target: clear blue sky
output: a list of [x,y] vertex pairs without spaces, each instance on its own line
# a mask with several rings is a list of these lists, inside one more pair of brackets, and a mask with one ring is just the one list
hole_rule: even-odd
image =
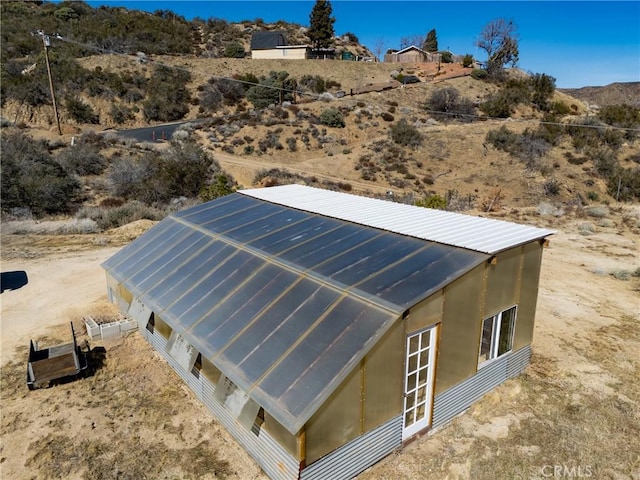
[[[558,88],[576,88],[586,86],[602,86],[617,82],[640,82],[640,1],[634,1],[424,1],[366,1],[336,0],[331,2],[335,19],[334,29],[336,34],[354,33],[362,43],[371,49],[382,39],[385,48],[399,48],[401,38],[416,35],[424,35],[432,29],[436,29],[439,49],[448,49],[457,54],[469,53],[479,60],[487,59],[485,53],[475,47],[476,39],[486,24],[498,18],[513,19],[517,27],[520,55],[519,67],[527,72],[548,74],[554,77]],[[310,13],[315,2],[304,0],[280,1],[220,1],[214,0],[186,1],[129,1],[110,0],[86,2],[94,7],[101,5],[118,6],[152,12],[159,9],[170,10],[190,20],[196,17],[204,19],[219,18],[231,22],[261,18],[268,24],[279,20],[308,26]]]

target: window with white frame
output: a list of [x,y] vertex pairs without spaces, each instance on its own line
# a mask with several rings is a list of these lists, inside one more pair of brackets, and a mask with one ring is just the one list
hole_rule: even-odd
[[488,361],[499,357],[512,350],[513,339],[513,335],[515,327],[516,313],[517,308],[514,306],[510,308],[483,320],[478,363],[479,368]]

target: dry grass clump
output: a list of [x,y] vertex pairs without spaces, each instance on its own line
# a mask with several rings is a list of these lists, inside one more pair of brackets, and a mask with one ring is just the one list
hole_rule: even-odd
[[57,235],[80,234],[89,234],[98,232],[98,225],[94,220],[87,218],[71,218],[73,219],[61,220],[38,221],[32,220],[15,221],[3,223],[3,233],[17,235]]

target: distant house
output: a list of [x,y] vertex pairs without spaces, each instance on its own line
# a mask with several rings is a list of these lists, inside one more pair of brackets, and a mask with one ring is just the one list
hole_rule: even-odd
[[428,52],[419,48],[414,45],[410,46],[398,51],[390,51],[385,54],[384,59],[384,63],[416,63],[439,62],[441,55],[438,53],[434,53]]
[[255,32],[252,36],[250,46],[252,59],[305,59],[309,57],[311,49],[308,45],[288,45],[284,32],[280,31],[266,32]]

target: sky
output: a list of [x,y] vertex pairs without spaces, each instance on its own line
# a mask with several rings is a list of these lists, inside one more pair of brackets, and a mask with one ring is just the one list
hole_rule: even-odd
[[[355,34],[361,43],[373,51],[376,45],[399,49],[402,37],[423,36],[432,29],[436,30],[438,45],[441,50],[447,49],[456,54],[470,54],[480,61],[486,60],[486,53],[474,45],[486,25],[492,21],[501,18],[515,22],[520,55],[517,67],[527,72],[546,74],[556,78],[556,88],[578,88],[588,86],[603,86],[617,82],[640,82],[640,1],[627,1],[441,1],[337,0],[330,1],[335,19],[334,30],[337,36],[348,32]],[[85,2],[92,6],[121,6],[131,9],[149,11],[170,10],[190,20],[196,17],[203,19],[216,18],[232,22],[262,18],[267,24],[281,20],[309,27],[309,17],[315,1],[300,0],[280,1],[267,0],[249,1],[189,0],[161,1],[141,0],[135,1],[105,0]]]

